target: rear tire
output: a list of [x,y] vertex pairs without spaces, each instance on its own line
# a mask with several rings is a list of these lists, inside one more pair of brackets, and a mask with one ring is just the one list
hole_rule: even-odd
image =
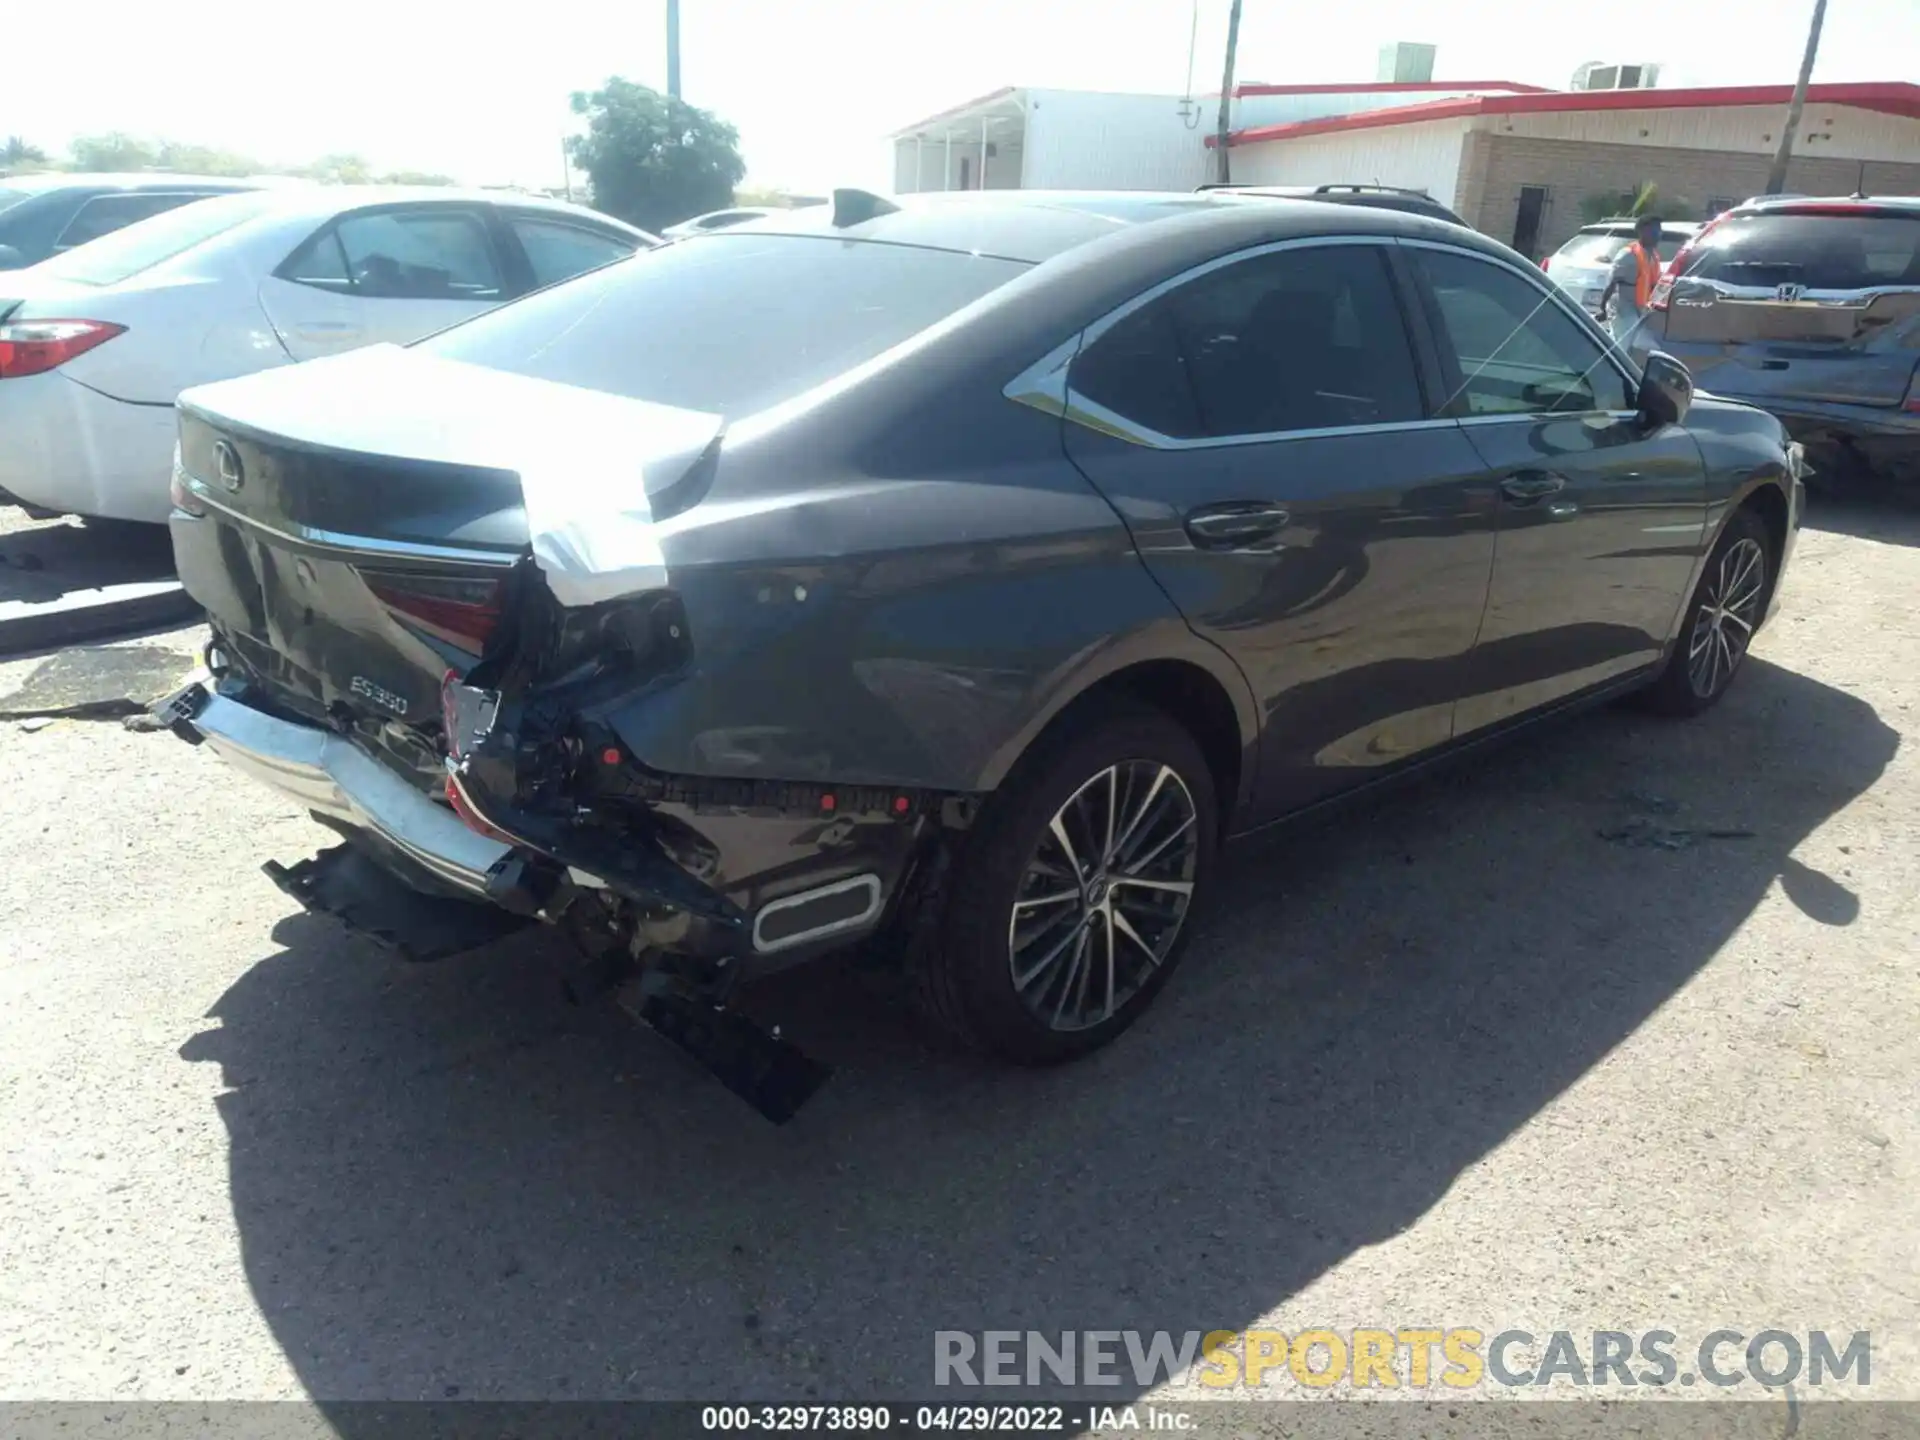
[[1683,617],[1674,648],[1655,682],[1642,694],[1646,709],[1672,717],[1689,717],[1706,711],[1723,696],[1740,670],[1772,590],[1774,557],[1767,528],[1755,512],[1743,508],[1731,516],[1710,556]]
[[1211,772],[1197,743],[1183,727],[1157,710],[1131,707],[1091,717],[1040,743],[1003,782],[963,841],[949,885],[944,925],[915,968],[919,1007],[947,1033],[974,1048],[1023,1064],[1051,1064],[1085,1054],[1115,1039],[1150,1005],[1183,954],[1198,901],[1212,877],[1217,849],[1218,813]]

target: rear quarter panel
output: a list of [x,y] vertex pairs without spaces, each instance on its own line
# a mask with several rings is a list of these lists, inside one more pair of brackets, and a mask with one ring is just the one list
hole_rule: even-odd
[[[1141,563],[1121,518],[1065,458],[1058,418],[1009,401],[1001,391],[1018,371],[1081,324],[1031,316],[1010,342],[996,327],[958,321],[921,337],[908,355],[885,357],[832,393],[735,427],[719,454],[710,491],[663,527],[666,567],[687,611],[694,662],[604,716],[643,762],[667,773],[896,786],[973,793],[995,789],[1044,725],[1091,685],[1136,661],[1176,659],[1198,666],[1226,688],[1248,747],[1258,730],[1250,689],[1224,653],[1195,634]],[[1023,312],[1017,281],[1001,304]]]
[[714,505],[704,522],[681,530],[666,543],[669,571],[687,612],[695,660],[690,670],[620,705],[606,717],[640,760],[668,773],[892,786],[970,793],[994,789],[1049,720],[1090,686],[1137,661],[1184,658],[1226,686],[1249,735],[1255,722],[1245,681],[1221,652],[1194,634],[1145,570],[1115,513],[1057,453],[1056,419],[1009,407],[1009,421],[1044,441],[1028,464],[929,480],[845,478],[763,508]]

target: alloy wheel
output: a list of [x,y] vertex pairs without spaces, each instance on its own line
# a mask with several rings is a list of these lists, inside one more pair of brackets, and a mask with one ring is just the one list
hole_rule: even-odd
[[1710,698],[1727,684],[1745,653],[1757,624],[1765,583],[1766,555],[1761,545],[1752,538],[1742,538],[1726,550],[1711,573],[1689,638],[1688,677],[1693,692],[1702,699]]
[[1099,771],[1075,790],[1053,815],[1022,875],[1008,922],[1009,962],[1014,988],[1028,1010],[1052,1031],[1082,1030],[1107,1022],[1144,986],[1167,959],[1190,907],[1201,848],[1194,798],[1177,772],[1156,760],[1126,760]]

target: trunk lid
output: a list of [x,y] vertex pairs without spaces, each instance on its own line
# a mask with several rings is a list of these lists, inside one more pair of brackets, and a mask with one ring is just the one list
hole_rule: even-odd
[[649,405],[386,346],[189,390],[181,398],[180,496],[201,518],[176,517],[173,528],[181,579],[215,624],[215,647],[286,710],[354,731],[430,786],[438,764],[441,687],[449,672],[463,675],[480,660],[530,586],[546,590],[564,606],[585,586],[609,593],[665,583],[650,525],[649,494],[683,477],[719,433],[719,418],[674,411],[662,420]]
[[1769,402],[1807,401],[1890,408],[1903,404],[1920,360],[1920,210],[1850,203],[1776,208],[1732,217],[1713,227],[1667,288],[1664,338],[1689,364],[1704,387],[1726,394]]

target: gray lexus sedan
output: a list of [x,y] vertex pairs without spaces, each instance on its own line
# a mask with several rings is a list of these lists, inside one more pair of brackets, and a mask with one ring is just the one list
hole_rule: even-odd
[[1774,417],[1694,393],[1684,368],[1658,354],[1637,370],[1546,276],[1505,247],[1456,226],[1385,210],[1216,195],[982,193],[893,199],[842,190],[831,204],[703,234],[565,282],[407,348],[380,347],[193,390],[183,396],[172,530],[181,576],[212,619],[207,678],[166,704],[174,730],[306,805],[344,843],[276,877],[305,903],[427,955],[533,919],[571,929],[608,983],[639,994],[643,1013],[762,1097],[781,1063],[717,1033],[752,978],[856,943],[907,970],[927,1010],[958,1037],[1017,1062],[1050,1062],[1093,1050],[1135,1022],[1174,971],[1225,842],[1536,721],[1631,691],[1666,715],[1697,715],[1724,695],[1774,601],[1802,513],[1799,455]]

